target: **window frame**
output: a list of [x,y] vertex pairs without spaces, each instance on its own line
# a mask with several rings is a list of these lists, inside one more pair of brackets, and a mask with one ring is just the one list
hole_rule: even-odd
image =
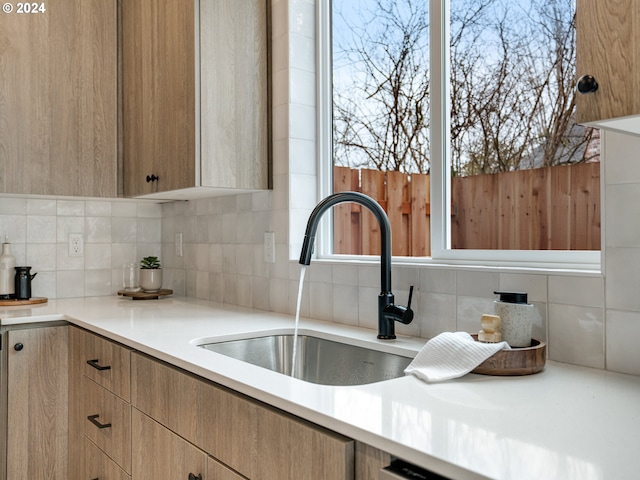
[[[450,136],[449,105],[450,92],[449,87],[449,31],[450,23],[449,0],[429,0],[430,52],[431,119],[430,124],[431,158],[431,257],[393,257],[394,262],[404,264],[501,267],[529,270],[602,272],[602,251],[564,250],[494,250],[452,249],[450,224],[451,214],[449,195],[451,188],[450,168],[444,168],[448,165]],[[318,187],[321,199],[333,192],[332,115],[332,53],[331,0],[316,0],[316,24],[318,141]],[[333,235],[331,216],[326,215],[321,224],[316,241],[319,258],[331,260],[362,261],[376,257],[363,255],[336,255],[332,253]],[[602,170],[604,143],[601,139],[601,192],[604,191]],[[601,223],[605,211],[601,207]],[[604,229],[602,229],[602,245],[604,245]],[[604,197],[600,199],[603,207]]]

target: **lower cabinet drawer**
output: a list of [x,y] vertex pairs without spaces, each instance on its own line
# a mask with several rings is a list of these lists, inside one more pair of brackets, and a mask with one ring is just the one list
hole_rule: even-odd
[[118,480],[131,480],[131,477],[114,462],[94,444],[85,437],[84,442],[84,472],[83,479]]
[[83,432],[88,438],[129,474],[131,473],[131,406],[120,398],[89,379],[82,377],[82,386],[85,402],[81,407],[83,411]]
[[216,480],[224,480],[219,477],[212,477],[207,475],[207,455],[202,451],[139,411],[132,408],[133,466],[132,479],[137,480],[144,480],[148,479],[159,480],[187,479],[192,480],[208,480],[212,478]]

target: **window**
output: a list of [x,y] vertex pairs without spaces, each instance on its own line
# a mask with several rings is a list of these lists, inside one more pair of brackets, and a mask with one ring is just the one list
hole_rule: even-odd
[[[324,195],[339,190],[361,190],[382,203],[392,222],[395,256],[427,257],[455,262],[506,262],[510,264],[599,268],[600,228],[599,131],[575,125],[575,47],[574,0],[512,2],[507,0],[332,0],[331,9],[323,3],[320,16],[328,25],[320,33],[332,32],[320,43],[326,46],[324,65],[333,75],[325,77],[322,95],[331,106],[322,122],[326,138],[332,138],[333,165],[325,165]],[[333,245],[322,251],[343,254],[378,254],[374,219],[354,205],[334,208]]]

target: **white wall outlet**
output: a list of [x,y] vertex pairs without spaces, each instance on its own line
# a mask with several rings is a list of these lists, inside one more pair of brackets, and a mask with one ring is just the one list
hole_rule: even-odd
[[69,257],[80,257],[84,256],[84,245],[83,234],[75,233],[70,233],[68,239],[68,253]]
[[184,256],[183,255],[183,234],[181,233],[176,233],[175,236],[175,256],[180,257]]
[[275,232],[264,232],[264,263],[275,263]]

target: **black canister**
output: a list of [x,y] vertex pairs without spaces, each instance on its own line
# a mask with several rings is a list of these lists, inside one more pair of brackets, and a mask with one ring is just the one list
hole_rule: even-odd
[[15,266],[15,298],[21,300],[27,300],[31,298],[31,281],[38,273],[30,274],[31,266]]

